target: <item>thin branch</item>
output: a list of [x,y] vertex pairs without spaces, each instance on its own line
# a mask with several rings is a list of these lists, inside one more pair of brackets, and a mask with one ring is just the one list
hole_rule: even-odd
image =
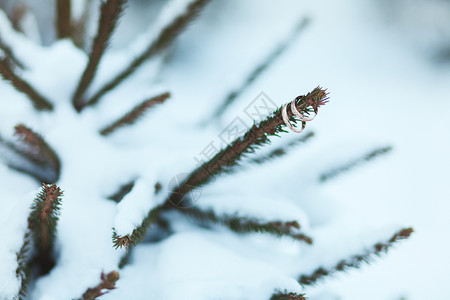
[[127,67],[110,81],[91,97],[87,104],[88,105],[95,105],[100,99],[103,96],[109,91],[113,89],[132,74],[134,73],[136,69],[142,65],[146,61],[152,57],[162,52],[170,46],[179,34],[183,32],[205,6],[211,0],[195,0],[190,2],[186,9],[163,28],[159,34],[147,48],[144,52],[133,60],[128,67]]
[[0,37],[0,48],[3,52],[7,59],[15,65],[13,66],[15,66],[21,69],[25,69],[25,67],[23,63],[16,57],[13,51],[9,45]]
[[158,223],[158,218],[163,209],[163,206],[157,206],[149,211],[148,215],[145,217],[140,225],[134,229],[131,235],[119,236],[113,227],[113,233],[112,238],[113,242],[113,246],[115,249],[125,247],[128,251],[142,241],[149,227],[154,224]]
[[37,260],[39,263],[41,268],[41,272],[45,274],[53,267],[54,263],[52,256],[54,241],[56,234],[56,228],[59,217],[61,202],[61,198],[63,194],[62,190],[54,184],[49,185],[43,184],[41,191],[36,197],[32,206],[30,215],[28,219],[29,228],[31,232],[33,241],[37,254]]
[[252,157],[251,161],[258,164],[261,164],[283,156],[287,154],[289,152],[290,148],[302,143],[304,143],[311,139],[314,135],[314,132],[310,132],[306,134],[298,137],[298,138],[291,141],[290,142],[283,145],[274,149],[268,153],[259,157],[253,158]]
[[16,276],[21,282],[21,286],[17,298],[21,300],[25,298],[27,294],[30,274],[31,270],[27,263],[28,255],[29,255],[31,238],[30,237],[30,231],[27,231],[24,236],[23,241],[24,241],[20,250],[16,253],[17,257],[18,266],[16,270]]
[[14,72],[7,58],[2,58],[0,61],[0,73],[4,79],[8,81],[19,91],[23,93],[28,96],[28,97],[32,102],[35,108],[39,110],[53,110],[53,105],[49,101],[42,96],[28,83],[22,78]]
[[137,120],[141,117],[151,108],[158,104],[164,103],[170,96],[170,93],[166,93],[159,95],[146,100],[141,103],[128,112],[122,117],[108,126],[101,130],[100,133],[105,136],[109,135],[114,132],[118,129],[125,126],[134,124]]
[[71,0],[57,0],[56,11],[56,21],[57,35],[59,39],[61,39],[66,38],[71,36]]
[[212,210],[204,211],[194,207],[190,207],[189,209],[179,210],[180,213],[204,224],[216,224],[224,226],[237,233],[250,233],[254,232],[259,233],[265,233],[274,235],[278,237],[282,237],[284,236],[292,238],[296,240],[300,240],[312,245],[313,239],[300,232],[300,226],[297,221],[277,221],[265,222],[252,218],[238,216],[237,214],[233,215],[228,215],[226,214],[218,216]]
[[77,20],[72,20],[72,39],[75,45],[79,48],[85,50],[86,36],[86,30],[90,14],[90,8],[92,4],[92,0],[84,0],[84,2],[83,11],[81,17]]
[[22,145],[22,147],[7,143],[6,145],[13,151],[20,156],[34,164],[37,167],[43,168],[42,172],[44,173],[50,171],[49,178],[39,178],[45,180],[54,179],[49,181],[57,181],[59,177],[61,168],[61,163],[59,158],[55,152],[46,142],[41,136],[22,124],[20,124],[15,127],[15,134],[19,139]]
[[249,75],[239,87],[229,93],[221,103],[214,114],[212,115],[212,119],[216,119],[221,116],[232,103],[254,82],[272,65],[293,45],[295,41],[298,37],[301,32],[305,29],[310,22],[308,18],[303,18],[296,26],[286,39],[281,42],[274,51],[252,70]]
[[133,188],[135,184],[135,181],[133,180],[128,183],[121,186],[120,187],[118,191],[110,196],[109,196],[106,198],[112,200],[117,203],[118,203],[129,193],[130,193]]
[[105,275],[102,271],[101,276],[101,281],[96,287],[87,289],[85,293],[83,295],[81,299],[84,300],[93,300],[107,293],[108,292],[104,290],[112,290],[116,288],[115,286],[116,282],[119,280],[119,273],[116,271],[111,271],[111,272]]
[[329,171],[324,173],[319,176],[319,182],[325,182],[353,169],[354,168],[362,164],[370,161],[377,157],[384,155],[388,153],[392,150],[392,147],[388,146],[386,147],[378,148],[370,152],[365,155],[350,162],[337,168],[335,168]]
[[337,272],[345,271],[350,268],[358,268],[363,263],[368,263],[372,260],[374,256],[379,256],[384,253],[385,253],[396,243],[401,240],[409,238],[413,231],[413,228],[404,228],[399,231],[393,235],[390,239],[384,242],[380,242],[374,245],[373,247],[362,254],[351,257],[343,260],[333,267],[329,269],[321,267],[315,271],[310,275],[302,275],[298,281],[303,285],[310,285],[315,284],[319,280],[325,277],[333,274]]
[[287,292],[286,290],[283,292],[279,291],[273,294],[270,300],[306,300],[305,296],[304,294],[300,294],[289,292]]
[[79,111],[81,111],[85,105],[82,98],[91,84],[96,73],[101,59],[107,47],[116,26],[121,15],[124,10],[127,0],[107,0],[106,2],[102,2],[101,8],[101,12],[97,34],[94,40],[88,63],[80,80],[72,100],[74,107]]
[[[209,182],[219,174],[229,172],[238,164],[239,160],[247,154],[253,152],[261,146],[270,142],[269,136],[278,136],[280,132],[285,132],[286,125],[283,120],[282,115],[282,109],[279,108],[263,121],[258,124],[254,124],[243,136],[236,139],[207,162],[205,162],[191,173],[181,184],[170,193],[170,197],[167,200],[165,205],[173,205],[173,203],[180,203],[183,198],[193,189]],[[312,107],[315,112],[317,112],[318,107],[326,103],[328,98],[325,90],[318,87],[304,96],[300,96],[295,99],[295,104],[298,111],[308,115],[309,112],[308,107]],[[294,123],[298,122],[289,108],[287,113],[290,121]],[[287,105],[290,107],[291,103]]]

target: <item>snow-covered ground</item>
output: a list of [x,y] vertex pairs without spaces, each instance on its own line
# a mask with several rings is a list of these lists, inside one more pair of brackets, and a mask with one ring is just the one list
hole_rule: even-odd
[[[100,272],[114,270],[124,250],[113,250],[111,241],[112,227],[123,224],[126,232],[139,213],[126,207],[122,210],[104,197],[115,191],[115,187],[135,178],[167,184],[174,175],[190,171],[196,164],[195,158],[212,142],[220,143],[220,133],[237,117],[245,118],[245,109],[262,91],[279,106],[319,85],[329,89],[330,101],[308,127],[316,132],[315,137],[283,158],[216,181],[203,189],[198,205],[229,213],[235,211],[262,217],[291,220],[296,215],[303,228],[316,239],[312,248],[287,240],[255,235],[238,236],[225,230],[213,231],[198,228],[183,220],[173,223],[177,233],[162,242],[140,245],[134,252],[130,264],[123,269],[116,289],[102,299],[149,299],[268,299],[275,288],[306,293],[310,299],[449,299],[450,263],[450,191],[448,187],[450,164],[450,60],[437,59],[435,55],[450,44],[449,1],[414,1],[414,5],[397,0],[398,7],[385,1],[330,0],[304,1],[216,0],[211,4],[171,50],[168,62],[155,61],[148,64],[126,84],[80,116],[70,110],[70,97],[87,57],[65,40],[43,50],[15,37],[17,55],[35,71],[24,74],[40,91],[56,103],[55,117],[47,113],[35,114],[26,99],[4,83],[0,82],[0,137],[10,137],[15,124],[23,122],[42,134],[61,156],[63,169],[59,184],[65,192],[58,233],[58,263],[50,274],[38,280],[31,290],[30,299],[70,299],[81,295],[85,288],[98,282]],[[16,289],[14,258],[22,240],[29,206],[39,185],[0,165],[0,233],[3,238],[0,247],[0,297],[8,298]],[[389,254],[367,266],[331,277],[303,290],[295,280],[301,272],[310,272],[321,265],[330,265],[386,237],[402,226],[412,226],[416,231],[409,240],[399,243]],[[141,9],[147,5],[137,1],[132,3],[92,89],[96,89],[138,49],[146,38],[145,34],[134,44],[132,39],[153,23],[154,11]],[[264,59],[301,19],[307,17],[310,21],[286,53],[243,93],[218,121],[203,125],[229,90],[238,86],[257,63]],[[122,129],[106,140],[97,136],[96,131],[144,98],[167,90],[173,94],[170,100],[155,109],[136,126]],[[317,179],[321,173],[381,146],[393,145],[393,152],[320,185]],[[132,199],[127,202],[148,209],[152,204]],[[134,196],[151,194],[143,186]],[[11,36],[4,29],[0,19],[1,35]],[[290,133],[282,136],[288,139],[296,134]]]

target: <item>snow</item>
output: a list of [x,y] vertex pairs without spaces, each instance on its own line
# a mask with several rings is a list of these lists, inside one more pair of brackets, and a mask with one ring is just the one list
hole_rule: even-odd
[[[212,142],[221,145],[220,133],[237,117],[246,118],[244,110],[262,91],[279,106],[319,85],[329,88],[330,101],[307,126],[317,134],[306,143],[292,148],[287,155],[261,165],[246,164],[246,168],[225,176],[203,187],[197,206],[218,213],[237,214],[268,220],[297,220],[314,240],[313,247],[287,239],[255,234],[237,235],[224,228],[203,229],[177,214],[168,214],[174,233],[161,241],[141,244],[132,251],[130,263],[121,269],[117,288],[101,299],[208,299],[268,299],[276,289],[306,293],[310,299],[444,299],[449,297],[446,285],[450,279],[448,198],[449,158],[449,65],[432,60],[433,53],[447,45],[436,38],[436,28],[448,28],[448,18],[436,17],[436,26],[428,19],[439,6],[436,0],[426,13],[413,9],[404,10],[406,17],[390,23],[385,22],[386,2],[346,0],[337,2],[321,0],[308,3],[288,0],[278,2],[251,0],[212,1],[196,23],[179,38],[166,61],[159,57],[148,63],[117,90],[108,94],[98,105],[78,114],[71,107],[71,97],[88,57],[66,39],[43,48],[12,30],[5,14],[0,12],[0,35],[28,68],[20,73],[55,105],[54,112],[36,113],[24,95],[15,91],[7,82],[0,81],[0,137],[12,141],[13,126],[21,122],[43,135],[64,162],[58,184],[64,191],[56,244],[57,263],[50,273],[38,279],[30,291],[30,299],[74,299],[98,283],[101,272],[115,270],[125,250],[114,250],[111,239],[114,226],[119,234],[129,234],[152,207],[164,200],[174,176],[188,172],[196,166],[195,158]],[[20,249],[30,205],[40,184],[0,164],[0,236],[0,299],[12,299],[21,283],[15,278],[16,252]],[[183,11],[189,1],[172,1],[164,8],[165,14],[137,30],[144,33],[132,43],[128,32],[118,30],[112,48],[104,58],[89,93],[96,91],[130,60],[146,44],[159,29],[173,16]],[[302,289],[295,280],[301,274],[308,274],[320,266],[332,266],[341,259],[361,252],[407,225],[416,229],[411,239],[400,243],[387,255],[360,269],[331,277],[315,286]],[[285,38],[301,18],[306,16],[312,20],[289,50],[238,98],[219,122],[199,126],[214,111],[230,89],[240,85],[245,76]],[[173,96],[165,103],[153,109],[134,126],[122,128],[105,139],[98,132],[142,100],[169,90]],[[392,145],[393,151],[323,184],[317,182],[320,174],[361,156],[375,148]],[[130,3],[129,16],[124,19],[124,28],[134,28],[146,12],[145,5]],[[134,189],[118,204],[106,198],[131,180],[137,180]],[[297,135],[288,133],[272,139],[273,145],[255,154],[262,153]],[[418,19],[428,24],[414,41],[416,26],[404,26]],[[155,182],[163,184],[160,194],[154,195]],[[160,7],[160,2],[147,7]],[[423,48],[423,40],[431,42]]]

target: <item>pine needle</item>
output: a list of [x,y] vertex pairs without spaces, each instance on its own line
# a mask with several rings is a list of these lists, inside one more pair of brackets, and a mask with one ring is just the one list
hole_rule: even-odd
[[409,238],[413,232],[413,228],[404,228],[397,232],[388,240],[384,242],[380,242],[376,244],[370,249],[363,254],[357,255],[341,261],[335,266],[330,269],[328,269],[321,267],[319,268],[310,275],[302,275],[298,281],[303,285],[310,285],[314,284],[319,280],[334,273],[344,271],[350,268],[358,268],[363,262],[368,263],[372,260],[374,256],[379,256],[384,253],[385,253],[396,243],[401,240]]
[[113,89],[132,74],[134,73],[136,69],[142,65],[145,61],[162,52],[170,46],[179,34],[183,32],[205,6],[211,0],[193,0],[187,7],[187,9],[175,18],[169,24],[163,28],[159,34],[147,48],[144,52],[133,60],[128,67],[127,67],[104,86],[88,101],[87,105],[93,105],[97,103],[104,94]]
[[127,113],[122,117],[108,126],[101,130],[100,133],[105,136],[109,135],[118,129],[125,126],[134,124],[137,120],[141,117],[150,109],[156,105],[163,103],[170,97],[170,93],[166,93],[159,95],[146,100],[132,109],[132,110]]
[[61,39],[66,38],[71,36],[71,0],[57,0],[56,9],[56,25],[58,38]]
[[22,246],[20,250],[16,253],[17,257],[18,266],[16,270],[16,276],[21,282],[21,287],[19,291],[18,298],[20,300],[24,299],[26,297],[28,290],[29,279],[31,270],[27,262],[28,257],[30,248],[30,244],[31,240],[29,231],[27,231],[24,236]]
[[14,72],[12,68],[8,59],[3,57],[0,61],[0,73],[4,79],[8,81],[19,91],[23,93],[28,96],[28,97],[32,102],[35,108],[39,110],[53,110],[53,105],[49,101],[42,96],[28,83],[22,78]]
[[81,111],[85,105],[82,98],[91,84],[96,73],[101,59],[107,47],[116,26],[121,15],[124,10],[127,0],[108,0],[102,3],[99,24],[97,34],[94,40],[88,63],[79,82],[78,86],[74,94],[72,101],[75,108],[79,111]]

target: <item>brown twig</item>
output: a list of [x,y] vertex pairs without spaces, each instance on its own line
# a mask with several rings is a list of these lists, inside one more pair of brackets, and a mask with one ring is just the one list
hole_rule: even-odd
[[158,104],[164,103],[166,99],[170,98],[170,93],[166,93],[159,95],[146,100],[132,109],[132,110],[127,113],[122,117],[108,126],[101,130],[100,133],[105,136],[109,135],[118,129],[124,126],[131,125],[133,124],[151,108]]
[[108,45],[109,41],[121,15],[124,10],[127,0],[108,0],[102,3],[99,24],[97,34],[94,40],[88,62],[72,99],[73,104],[77,111],[81,111],[85,105],[82,98],[89,87],[96,73],[101,59]]
[[200,12],[210,0],[193,0],[188,6],[186,10],[175,18],[165,27],[162,30],[157,37],[147,48],[144,52],[133,60],[128,67],[127,67],[91,97],[87,104],[88,105],[95,105],[103,95],[117,86],[129,76],[148,59],[160,53],[170,46],[175,39]]
[[28,96],[28,97],[32,102],[35,108],[39,110],[52,110],[53,106],[50,102],[41,95],[27,82],[22,78],[17,75],[13,70],[7,58],[2,58],[0,61],[0,73],[4,79],[10,81],[13,86],[19,91],[23,93]]
[[82,299],[83,300],[93,300],[107,293],[108,292],[103,290],[112,290],[116,288],[115,285],[116,283],[119,279],[119,273],[116,271],[111,271],[111,272],[105,275],[102,271],[101,276],[101,281],[96,287],[87,289],[85,293],[83,294]]
[[57,35],[59,39],[61,39],[66,38],[71,36],[71,0],[57,0],[56,11],[56,21]]

